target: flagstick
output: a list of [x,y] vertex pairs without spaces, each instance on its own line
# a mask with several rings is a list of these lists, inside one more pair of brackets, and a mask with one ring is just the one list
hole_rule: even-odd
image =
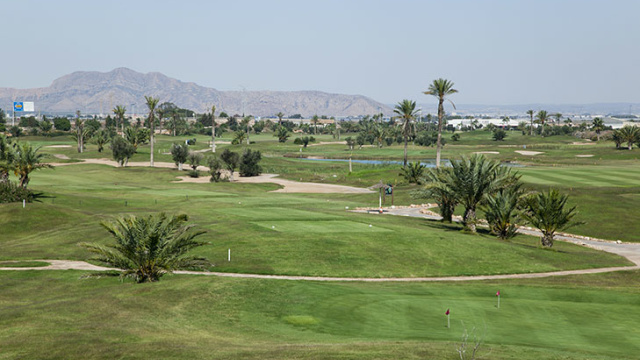
[[446,327],[450,328],[450,314],[447,314],[447,318],[448,326]]
[[498,305],[497,307],[499,310],[500,306],[500,295],[498,295]]

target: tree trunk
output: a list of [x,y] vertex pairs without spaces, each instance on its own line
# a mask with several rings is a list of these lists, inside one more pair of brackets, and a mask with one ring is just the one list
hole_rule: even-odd
[[543,235],[541,238],[541,243],[543,247],[551,248],[553,245],[553,241],[554,237],[553,234],[549,234],[543,233]]
[[154,167],[154,120],[156,119],[150,119],[150,166],[153,167]]
[[23,175],[20,177],[19,184],[20,187],[26,188],[29,182],[29,180],[28,173],[27,175]]
[[178,170],[181,171],[183,170],[183,163],[178,163]]
[[444,112],[443,105],[444,98],[442,96],[439,100],[438,113],[438,130],[437,139],[436,162],[436,167],[439,168],[440,166],[441,156],[442,142],[441,144],[442,129]]
[[404,156],[403,167],[406,167],[407,165],[407,153],[408,139],[406,135],[404,137]]
[[465,209],[465,211],[463,219],[463,224],[465,228],[473,233],[476,233],[476,215],[475,208],[467,208],[469,209]]

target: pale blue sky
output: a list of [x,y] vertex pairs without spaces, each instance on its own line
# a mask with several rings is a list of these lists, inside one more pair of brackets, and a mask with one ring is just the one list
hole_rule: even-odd
[[427,103],[431,100],[421,93],[434,78],[443,77],[452,80],[460,92],[451,98],[460,103],[490,104],[640,102],[640,1],[473,1],[188,1],[131,1],[1,0],[3,43],[0,64],[0,87],[30,88],[48,86],[56,78],[74,71],[108,71],[118,67],[127,67],[140,72],[158,71],[177,79],[223,90],[310,90],[365,95],[386,103],[394,103],[405,98]]

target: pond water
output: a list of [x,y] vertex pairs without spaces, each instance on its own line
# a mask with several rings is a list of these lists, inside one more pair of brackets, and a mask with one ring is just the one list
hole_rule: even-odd
[[[404,163],[401,161],[377,160],[364,160],[354,159],[350,161],[353,163],[375,165],[394,165],[398,164],[402,165]],[[335,159],[313,158],[303,158],[303,160],[315,161],[336,162],[349,162],[349,159]],[[420,163],[421,164],[428,168],[436,168],[436,163],[435,159],[430,159],[428,160],[421,160]],[[524,167],[524,165],[515,163],[502,163],[503,166],[516,167]],[[447,166],[451,165],[448,159],[442,159],[441,161],[443,165]]]

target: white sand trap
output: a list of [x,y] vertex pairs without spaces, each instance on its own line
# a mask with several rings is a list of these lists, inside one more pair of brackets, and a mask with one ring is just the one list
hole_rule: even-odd
[[481,152],[475,152],[472,154],[499,154],[499,152],[495,151],[485,151]]
[[309,144],[308,146],[312,146],[327,145],[334,145],[338,144],[342,145],[346,145],[346,141],[334,141],[332,142],[321,142]]
[[210,178],[209,174],[198,177],[199,178],[195,178],[188,176],[180,176],[176,178],[180,180],[172,181],[175,183],[181,182],[184,183],[208,183],[210,182]]
[[592,142],[572,142],[571,145],[579,145],[577,146],[586,145],[596,145],[596,143]]
[[592,154],[581,154],[579,155],[575,155],[576,157],[581,158],[587,158],[595,156]]
[[521,151],[516,151],[514,152],[518,153],[522,155],[529,156],[535,156],[541,154],[545,153],[544,152],[532,151],[519,150]]
[[73,146],[71,145],[47,145],[49,146],[44,146],[44,148],[70,148]]
[[63,154],[53,154],[54,157],[60,159],[64,160],[68,160],[71,159],[67,156]]

